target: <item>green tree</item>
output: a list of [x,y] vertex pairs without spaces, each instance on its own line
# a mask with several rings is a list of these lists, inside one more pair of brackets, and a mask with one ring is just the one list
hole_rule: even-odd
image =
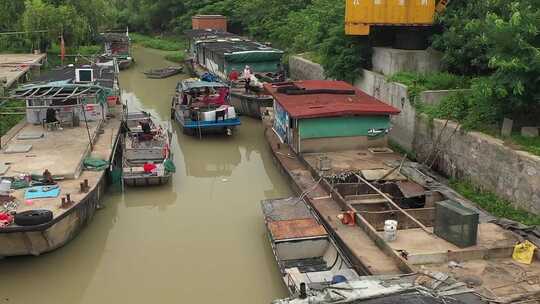
[[46,3],[41,0],[27,0],[25,3],[25,11],[22,16],[22,24],[25,31],[34,32],[32,31],[47,30],[49,34],[45,37],[38,33],[34,33],[29,35],[31,42],[39,41],[39,45],[43,46],[47,46],[54,42],[59,41],[59,37],[63,35],[67,45],[77,46],[88,40],[90,33],[90,27],[85,17],[79,15],[74,7],[70,5],[61,5],[57,7],[52,4]]
[[0,1],[0,31],[13,31],[19,29],[19,16],[23,13],[25,8],[24,4],[24,0],[7,0],[3,1]]

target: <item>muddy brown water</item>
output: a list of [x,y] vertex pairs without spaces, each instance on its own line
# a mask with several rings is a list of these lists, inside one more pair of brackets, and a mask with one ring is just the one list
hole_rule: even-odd
[[[286,197],[292,194],[289,186],[276,168],[264,140],[261,122],[243,117],[243,124],[233,138],[213,137],[200,140],[184,136],[175,124],[173,129],[175,133],[172,147],[178,171],[170,185],[156,188],[128,189],[125,194],[110,193],[104,201],[106,208],[98,212],[92,221],[76,239],[57,251],[38,257],[8,258],[0,261],[0,303],[40,304],[153,303],[267,303],[286,294],[266,236],[259,201],[266,198]],[[143,108],[169,122],[169,105],[176,83],[186,75],[162,80],[147,80],[141,71],[172,64],[164,61],[162,52],[135,47],[136,66],[121,74],[121,84],[131,109]]]

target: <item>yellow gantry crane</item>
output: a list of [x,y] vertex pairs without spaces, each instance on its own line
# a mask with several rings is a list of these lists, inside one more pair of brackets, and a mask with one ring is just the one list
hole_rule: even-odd
[[449,0],[440,0],[437,4],[435,0],[346,0],[346,13],[345,28],[346,34],[364,36],[369,35],[371,26],[402,26],[406,27],[425,26],[433,25],[435,16],[435,13],[441,13],[445,10]]

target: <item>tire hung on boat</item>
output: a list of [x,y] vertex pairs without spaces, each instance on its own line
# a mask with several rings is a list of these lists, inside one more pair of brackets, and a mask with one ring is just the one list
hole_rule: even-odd
[[15,225],[24,226],[34,226],[39,225],[50,222],[53,218],[53,213],[49,210],[31,210],[26,212],[17,213],[14,218]]

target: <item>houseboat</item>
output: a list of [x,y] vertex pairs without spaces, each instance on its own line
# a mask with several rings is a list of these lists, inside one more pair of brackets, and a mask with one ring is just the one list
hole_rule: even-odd
[[359,276],[352,268],[350,263],[340,251],[325,229],[301,198],[294,197],[285,199],[266,200],[261,202],[270,243],[285,285],[292,296],[299,295],[302,289],[324,288],[338,283],[357,280]]
[[349,150],[385,146],[388,133],[391,127],[391,116],[399,114],[399,110],[383,103],[371,97],[343,81],[330,81],[308,80],[302,81],[273,84],[266,84],[265,88],[274,98],[274,115],[273,130],[282,142],[289,145],[297,153],[334,151],[339,150]]
[[175,171],[175,166],[172,160],[173,156],[170,149],[171,131],[161,126],[149,113],[143,112],[138,113],[127,113],[123,122],[126,129],[124,139],[123,162],[123,180],[125,185],[130,186],[150,186],[167,184]]
[[213,30],[186,30],[185,35],[189,38],[189,65],[192,71],[199,77],[206,73],[210,73],[216,76],[220,81],[230,84],[231,88],[231,103],[237,110],[239,114],[261,118],[261,108],[272,107],[272,98],[264,92],[262,84],[268,81],[273,82],[285,80],[281,62],[284,52],[266,45],[230,33]]
[[[398,114],[398,110],[343,82],[329,81],[299,81],[286,84],[268,84],[264,86],[275,99],[273,121],[265,118],[265,135],[278,165],[290,180],[297,194],[302,196],[357,272],[376,280],[385,276],[404,277],[428,273],[438,273],[432,279],[445,286],[467,286],[472,294],[494,302],[507,303],[529,299],[540,293],[540,287],[522,280],[523,273],[540,273],[540,263],[530,255],[528,260],[517,259],[514,253],[517,248],[526,248],[522,237],[538,243],[536,235],[515,230],[515,224],[493,217],[440,182],[438,177],[425,166],[410,161],[390,148],[387,143],[388,134],[391,130],[391,117]],[[333,290],[328,289],[315,295],[278,303],[335,303],[324,294]],[[343,298],[343,303],[372,303],[370,290],[358,291],[359,298]],[[363,284],[347,282],[339,287],[353,289]],[[432,290],[434,295],[448,295],[444,289]],[[387,298],[380,303],[396,302]],[[396,297],[397,303],[406,298]],[[465,300],[464,303],[479,303]]]
[[39,255],[57,249],[72,240],[91,221],[109,182],[110,172],[121,170],[121,164],[115,157],[119,144],[122,107],[119,103],[120,91],[115,67],[111,65],[66,67],[45,72],[33,83],[22,86],[12,92],[11,98],[26,102],[26,121],[14,127],[1,140],[0,161],[0,177],[2,186],[0,214],[0,257],[27,255]]
[[115,59],[117,62],[119,69],[122,70],[128,69],[134,63],[134,59],[131,53],[131,40],[127,31],[124,33],[120,33],[112,32],[102,33],[101,36],[104,42],[104,49],[105,53],[99,58],[103,61],[109,61]]
[[189,79],[180,82],[177,86],[175,95],[172,101],[171,117],[177,121],[181,126],[185,134],[201,136],[210,133],[223,133],[229,136],[233,135],[234,129],[242,123],[236,114],[235,108],[228,103],[230,90],[228,86],[219,82],[207,82],[196,79]]

